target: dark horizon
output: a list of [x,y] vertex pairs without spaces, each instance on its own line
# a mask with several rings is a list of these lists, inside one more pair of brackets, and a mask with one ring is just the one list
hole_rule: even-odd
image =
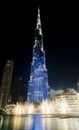
[[[61,3],[56,4],[54,1],[52,6],[50,2],[45,4],[41,2],[39,4],[40,8],[41,18],[42,27],[44,38],[44,49],[46,53],[46,64],[48,71],[48,75],[49,85],[54,89],[65,89],[71,87],[75,88],[77,91],[77,84],[79,73],[79,37],[78,22],[79,24],[78,17],[78,8],[75,8],[74,2],[72,7],[70,4],[64,5],[62,7]],[[38,2],[36,2],[32,1],[32,4],[28,3],[27,5],[22,2],[22,3],[11,4],[11,6],[5,4],[4,3],[2,8],[1,23],[1,36],[0,43],[1,41],[0,54],[0,73],[1,71],[0,77],[0,81],[2,77],[2,72],[7,59],[13,59],[14,61],[14,76],[18,75],[22,76],[27,85],[27,83],[29,79],[30,74],[30,70],[32,58],[32,52],[34,41],[36,22],[37,18]],[[29,9],[26,8],[29,7]],[[74,6],[74,11],[73,9]]]

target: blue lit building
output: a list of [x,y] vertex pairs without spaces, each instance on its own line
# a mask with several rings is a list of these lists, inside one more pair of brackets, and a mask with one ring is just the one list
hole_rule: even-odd
[[35,31],[35,40],[33,48],[33,60],[32,58],[31,68],[30,79],[28,83],[28,89],[27,100],[28,102],[39,103],[43,101],[44,100],[49,100],[50,98],[50,88],[48,84],[48,78],[46,66],[45,59],[45,52],[43,48],[43,36],[41,26],[40,14],[40,10],[38,9],[37,25]]

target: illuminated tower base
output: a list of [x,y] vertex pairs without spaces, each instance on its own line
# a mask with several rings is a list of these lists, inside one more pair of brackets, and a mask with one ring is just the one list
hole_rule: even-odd
[[33,48],[33,57],[31,65],[31,69],[30,80],[28,83],[28,90],[27,101],[30,102],[38,103],[43,101],[44,100],[49,100],[50,98],[50,87],[48,85],[48,79],[46,66],[45,61],[45,52],[43,48],[43,37],[41,28],[40,13],[39,8],[38,10],[38,15],[37,24],[35,32],[35,42]]

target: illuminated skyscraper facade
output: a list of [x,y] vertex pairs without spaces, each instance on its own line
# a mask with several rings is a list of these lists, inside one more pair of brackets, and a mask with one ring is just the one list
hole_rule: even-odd
[[31,65],[31,70],[30,79],[28,83],[28,88],[27,101],[29,102],[33,102],[38,103],[43,101],[44,100],[49,100],[50,98],[50,88],[48,84],[48,78],[46,66],[45,59],[45,52],[43,46],[43,36],[41,26],[40,14],[40,10],[38,9],[37,25],[35,31],[35,40],[33,48],[33,57]]
[[11,87],[12,79],[13,72],[14,64],[13,60],[8,60],[5,65],[3,73],[2,81],[0,91],[0,106],[1,108],[5,108],[5,106],[9,103],[10,95],[10,91]]

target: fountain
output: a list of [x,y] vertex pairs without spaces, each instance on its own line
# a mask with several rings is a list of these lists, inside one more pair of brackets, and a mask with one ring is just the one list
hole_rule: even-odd
[[58,116],[62,117],[60,116],[65,117],[63,116],[67,117],[72,116],[78,116],[79,118],[79,94],[77,94],[77,98],[75,101],[74,99],[70,100],[63,97],[55,100],[50,101],[48,100],[43,101],[39,104],[25,102],[24,104],[18,103],[12,108],[11,106],[7,106],[6,109],[6,114],[9,115],[22,115],[35,114],[50,115],[52,115],[54,117]]

